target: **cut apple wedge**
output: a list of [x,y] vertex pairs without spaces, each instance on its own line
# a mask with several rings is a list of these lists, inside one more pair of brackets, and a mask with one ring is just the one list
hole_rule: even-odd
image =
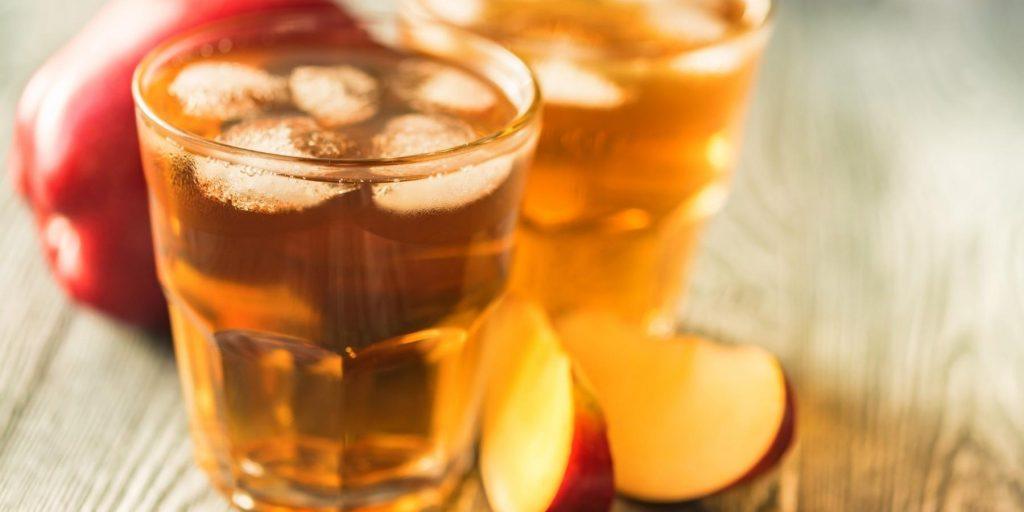
[[574,378],[572,364],[540,309],[524,301],[509,298],[493,313],[484,332],[492,356],[493,375],[485,402],[480,457],[480,467],[483,484],[492,507],[498,512],[542,512],[546,511],[583,512],[609,510],[614,494],[614,479],[604,420],[595,402],[583,385]]
[[706,496],[748,479],[774,466],[786,451],[794,432],[792,399],[782,367],[772,355],[757,347],[723,345],[695,337],[653,338],[610,315],[590,312],[571,314],[555,324],[563,344],[592,386],[607,421],[617,487],[622,494],[644,501],[667,502],[688,500]]

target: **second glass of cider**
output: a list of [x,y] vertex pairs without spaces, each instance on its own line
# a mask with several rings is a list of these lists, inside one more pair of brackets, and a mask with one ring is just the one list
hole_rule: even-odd
[[555,326],[576,317],[612,317],[656,336],[672,333],[696,240],[703,225],[724,203],[738,149],[747,97],[769,32],[771,0],[408,0],[405,5],[410,16],[468,29],[506,44],[533,67],[544,95],[544,126],[525,194],[514,290],[541,305]]

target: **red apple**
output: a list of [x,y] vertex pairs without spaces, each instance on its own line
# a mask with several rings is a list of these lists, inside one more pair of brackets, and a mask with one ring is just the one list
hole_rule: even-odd
[[139,154],[130,84],[133,70],[144,55],[164,39],[202,24],[238,14],[285,8],[333,6],[329,0],[113,0],[107,3],[85,28],[38,70],[26,87],[18,105],[9,166],[15,185],[33,209],[48,260],[58,281],[77,300],[126,321],[147,327],[166,323],[166,310],[155,272],[144,181]]
[[614,494],[614,482],[611,458],[602,414],[582,383],[573,376],[573,366],[538,307],[513,299],[502,304],[492,316],[484,334],[492,354],[493,377],[487,393],[484,413],[480,468],[484,487],[492,507],[499,512],[541,512],[548,511],[581,512],[609,510]]

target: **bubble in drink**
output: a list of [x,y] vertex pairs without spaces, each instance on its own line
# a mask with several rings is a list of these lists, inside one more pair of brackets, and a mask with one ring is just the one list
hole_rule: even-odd
[[429,153],[462,145],[474,140],[476,134],[470,125],[458,119],[441,115],[407,114],[392,119],[387,122],[382,132],[374,136],[372,142],[375,156],[387,158]]
[[340,65],[338,66],[299,66],[292,71],[289,82],[294,104],[326,126],[337,127],[357,123],[368,119],[376,113],[378,108],[379,89],[377,80],[362,70],[351,66]]
[[398,75],[392,84],[395,93],[419,110],[426,112],[446,111],[456,113],[479,114],[495,106],[498,99],[494,91],[473,75],[457,68],[425,60],[416,59],[404,62],[398,67]]
[[239,63],[225,62],[198,62],[189,65],[180,71],[168,88],[169,93],[180,101],[184,113],[192,116],[213,118],[221,120],[232,120],[256,114],[266,107],[288,102],[288,89],[286,80],[254,67]]
[[570,61],[553,59],[538,62],[533,66],[547,103],[594,109],[613,109],[625,103],[627,99],[626,91],[609,79]]
[[[196,180],[208,196],[230,204],[242,210],[270,213],[308,208],[339,194],[352,190],[352,186],[304,180],[278,174],[260,167],[233,163],[210,157],[197,157],[194,168]],[[224,131],[217,140],[226,144],[250,150],[287,156],[331,158],[343,156],[356,145],[341,134],[325,131],[312,118],[301,116],[246,120]]]

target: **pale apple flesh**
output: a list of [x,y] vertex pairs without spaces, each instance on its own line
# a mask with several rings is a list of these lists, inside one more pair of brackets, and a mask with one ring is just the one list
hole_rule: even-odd
[[493,372],[485,403],[480,456],[481,478],[491,506],[498,512],[565,512],[604,511],[609,510],[614,493],[612,466],[603,418],[594,401],[573,377],[573,366],[541,311],[528,303],[509,299],[495,311],[483,333],[491,353],[490,362]]
[[788,445],[793,433],[793,414],[786,378],[776,358],[758,347],[724,345],[693,337],[663,338],[650,337],[629,324],[603,313],[578,313],[563,318],[555,324],[565,347],[590,384],[606,417],[618,491],[637,500],[667,502],[695,499],[720,491],[776,463]]

